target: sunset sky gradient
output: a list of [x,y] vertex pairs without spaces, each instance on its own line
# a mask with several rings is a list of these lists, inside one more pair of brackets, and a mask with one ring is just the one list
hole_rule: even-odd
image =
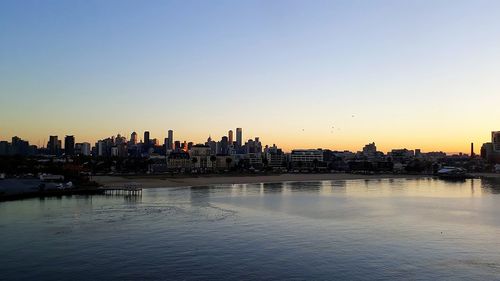
[[173,129],[177,140],[204,142],[210,133],[217,140],[230,129],[242,126],[245,140],[258,135],[265,144],[275,143],[282,148],[320,148],[359,150],[364,144],[374,141],[382,152],[394,148],[420,148],[424,151],[468,152],[470,143],[475,141],[478,152],[481,143],[488,141],[492,130],[500,130],[500,1],[277,1],[107,1],[0,1],[0,140],[16,135],[42,146],[50,135],[75,135],[78,142],[92,142],[119,133],[128,137],[135,130],[141,137],[144,129],[163,141],[168,129]]

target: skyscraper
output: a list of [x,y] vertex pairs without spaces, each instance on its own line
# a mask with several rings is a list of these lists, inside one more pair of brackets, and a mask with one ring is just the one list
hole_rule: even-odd
[[233,137],[233,131],[231,130],[228,131],[229,145],[232,145],[234,140]]
[[131,135],[130,142],[131,144],[136,145],[138,143],[137,134],[138,133],[134,132]]
[[51,155],[59,155],[61,146],[61,142],[58,140],[58,136],[49,136],[49,141],[47,145],[48,150]]
[[70,135],[67,135],[65,138],[65,144],[64,148],[66,156],[67,155],[74,155],[75,153],[75,140],[74,136]]
[[236,128],[236,138],[237,146],[240,147],[242,146],[242,128]]
[[149,148],[150,142],[150,135],[149,131],[145,131],[144,133],[144,137],[143,142],[147,148],[148,146]]
[[168,130],[168,140],[167,149],[173,150],[174,147],[173,146],[174,141],[173,138],[173,130]]

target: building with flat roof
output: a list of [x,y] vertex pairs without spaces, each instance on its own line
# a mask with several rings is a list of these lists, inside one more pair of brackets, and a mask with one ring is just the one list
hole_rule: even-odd
[[492,141],[493,151],[496,152],[500,152],[500,131],[494,131],[492,132],[492,136],[491,143]]
[[241,142],[243,141],[242,134],[242,128],[236,128],[236,142],[238,147],[241,147],[243,143]]
[[290,156],[290,160],[293,167],[299,167],[297,168],[306,167],[311,167],[315,165],[320,162],[323,162],[323,151],[320,149],[296,149],[291,152]]
[[65,144],[64,150],[66,155],[75,155],[75,137],[72,135],[67,135],[65,138],[64,142]]

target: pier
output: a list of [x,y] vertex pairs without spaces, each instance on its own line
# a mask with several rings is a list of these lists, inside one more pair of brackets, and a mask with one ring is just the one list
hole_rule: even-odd
[[116,195],[135,196],[142,195],[142,186],[138,183],[127,183],[127,184],[116,186],[105,186],[101,188],[104,192],[105,195]]

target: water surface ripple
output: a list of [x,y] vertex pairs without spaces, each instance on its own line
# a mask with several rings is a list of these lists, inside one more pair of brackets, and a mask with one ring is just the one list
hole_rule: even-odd
[[192,188],[146,189],[140,197],[106,196],[80,196],[26,200],[0,203],[0,280],[334,280],[384,280],[388,279],[411,280],[500,280],[500,183],[476,179],[463,182],[449,182],[432,179],[385,179],[381,180],[361,180],[225,185]]

